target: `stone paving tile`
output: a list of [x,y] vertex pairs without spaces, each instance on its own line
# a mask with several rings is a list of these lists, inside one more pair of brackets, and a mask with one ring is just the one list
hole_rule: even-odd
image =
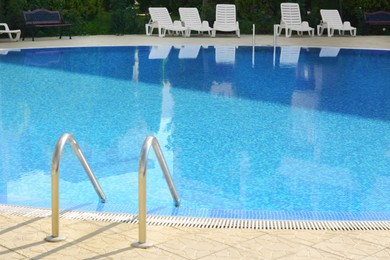
[[229,248],[229,246],[210,239],[205,238],[201,236],[194,234],[189,234],[182,237],[171,240],[160,244],[155,244],[156,247],[164,250],[169,252],[173,252],[177,255],[190,259],[197,259],[217,252],[221,250]]
[[10,250],[9,249],[2,246],[0,246],[0,259],[25,259],[28,257],[26,256],[21,254]]
[[271,230],[266,232],[268,233],[268,234],[282,238],[292,241],[311,246],[325,240],[327,240],[337,236],[338,233],[333,231],[313,230]]
[[[172,240],[185,236],[191,233],[193,232],[191,232],[185,231],[179,228],[174,227],[156,226],[147,226],[147,240],[156,244],[169,241]],[[138,239],[138,228],[137,226],[137,231],[134,233],[136,237],[135,237],[137,241]],[[196,233],[198,232],[196,231],[192,231]]]
[[379,230],[381,231],[363,231],[365,232],[359,231],[348,232],[349,236],[352,237],[377,244],[382,245],[388,247],[390,247],[390,236],[389,231],[383,230]]
[[228,245],[232,246],[260,236],[266,235],[266,232],[260,230],[240,229],[219,229],[215,228],[211,229],[201,229],[183,228],[179,228],[186,232],[190,232],[197,235]]
[[68,236],[66,240],[58,243],[50,243],[43,240],[51,232],[51,218],[34,218],[15,216],[6,216],[0,215],[0,259],[56,259],[60,258],[69,259],[213,259],[223,258],[244,259],[341,259],[390,259],[390,253],[388,243],[390,236],[388,231],[318,231],[296,230],[267,230],[191,228],[156,226],[147,226],[147,239],[154,243],[154,247],[145,250],[131,247],[132,242],[137,241],[138,235],[138,225],[123,223],[117,223],[60,219],[60,231]]
[[298,252],[306,250],[307,251],[310,247],[305,245],[274,236],[267,234],[266,235],[254,238],[236,246],[236,248],[240,248],[248,250],[252,250],[258,257],[266,259],[274,259],[298,253]]
[[386,249],[380,251],[370,256],[362,258],[365,260],[373,260],[380,259],[378,260],[382,259],[385,260],[386,258],[386,260],[390,259],[390,248],[386,248]]
[[203,260],[210,259],[243,259],[247,260],[256,259],[264,259],[266,258],[260,256],[255,252],[251,250],[242,249],[242,248],[229,247],[229,248],[221,250],[201,258],[198,258]]
[[163,250],[157,247],[152,247],[148,249],[144,249],[134,248],[129,246],[127,247],[116,250],[114,250],[105,254],[99,254],[98,258],[92,258],[95,259],[131,259],[168,259],[166,260],[172,259],[176,259],[181,260],[188,259],[183,257],[165,250]]
[[340,256],[347,256],[352,259],[361,259],[364,257],[373,255],[385,249],[385,247],[381,245],[369,242],[360,239],[354,238],[356,237],[349,235],[347,231],[346,234],[340,234],[337,236],[328,240],[322,241],[312,247],[316,248],[321,249],[325,251],[333,253]]
[[348,257],[336,255],[319,249],[317,249],[310,247],[303,247],[302,249],[292,254],[284,256],[278,259],[305,259],[309,260],[312,259],[319,259],[317,260],[326,259],[348,259]]
[[[252,35],[243,35],[239,38],[230,36],[226,37],[217,37],[213,38],[207,37],[166,37],[162,38],[154,36],[150,37],[143,35],[125,35],[120,37],[111,35],[94,35],[92,36],[75,36],[70,40],[59,40],[55,37],[39,37],[33,42],[29,39],[17,42],[11,42],[6,39],[0,39],[0,48],[16,48],[43,47],[86,46],[115,46],[113,45],[128,46],[157,44],[176,45],[190,44],[209,45],[221,45],[252,46]],[[390,49],[389,36],[368,36],[346,37],[300,37],[294,36],[289,38],[283,37],[277,37],[277,45],[282,46],[334,46],[338,47],[379,48]],[[273,46],[273,35],[256,35],[255,42],[256,46]]]
[[135,241],[135,239],[115,233],[115,234],[100,233],[93,236],[85,240],[81,241],[81,239],[73,241],[73,243],[77,243],[77,245],[81,247],[100,254],[107,254],[111,250],[115,251],[119,249],[127,248],[131,248],[131,243]]
[[60,244],[56,243],[57,247],[50,250],[38,252],[37,252],[28,256],[32,259],[53,259],[57,260],[62,258],[63,259],[82,259],[94,257],[98,256],[96,253],[82,248],[76,245],[73,245],[69,243],[67,243],[59,242],[63,244]]

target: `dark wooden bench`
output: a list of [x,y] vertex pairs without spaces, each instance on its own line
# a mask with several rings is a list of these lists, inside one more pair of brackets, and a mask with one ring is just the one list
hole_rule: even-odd
[[[59,39],[63,38],[62,37],[62,29],[67,28],[69,32],[69,37],[71,40],[71,34],[70,30],[71,24],[64,22],[59,11],[52,11],[44,9],[35,9],[37,10],[23,11],[23,16],[26,30],[29,30],[32,36],[32,41],[34,41],[36,31],[40,28],[51,28],[56,27],[60,28],[60,34]],[[23,33],[23,41],[25,37],[25,33]]]
[[379,26],[390,25],[390,12],[386,11],[377,11],[375,12],[365,12],[364,15],[364,22],[365,26],[373,25],[374,26]]

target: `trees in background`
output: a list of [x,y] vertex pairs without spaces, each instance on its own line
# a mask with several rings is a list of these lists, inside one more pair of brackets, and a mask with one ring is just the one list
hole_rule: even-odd
[[[65,20],[73,24],[73,33],[78,35],[95,34],[119,34],[144,33],[144,25],[148,20],[147,11],[149,6],[163,6],[168,8],[173,19],[179,19],[178,7],[197,7],[203,19],[207,20],[212,24],[215,18],[215,4],[220,3],[229,3],[236,4],[238,17],[242,33],[251,33],[252,24],[256,24],[256,33],[272,33],[274,23],[279,23],[280,17],[280,2],[287,2],[283,0],[136,0],[32,0],[0,0],[0,22],[7,22],[13,28],[23,28],[22,11],[31,9],[42,8],[54,10],[60,10]],[[383,10],[390,11],[390,0],[296,0],[290,2],[296,2],[300,4],[302,18],[308,21],[314,28],[320,21],[320,15],[319,10],[325,8],[338,9],[344,20],[348,20],[358,27],[358,32],[361,32],[364,11],[374,11]]]

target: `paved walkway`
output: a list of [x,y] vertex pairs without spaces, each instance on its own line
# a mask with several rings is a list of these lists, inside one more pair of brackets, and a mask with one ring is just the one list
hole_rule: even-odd
[[[213,45],[222,45],[251,46],[253,41],[252,35],[243,35],[239,38],[230,35],[212,38],[205,36],[202,37],[198,36],[186,38],[180,36],[160,38],[154,35],[150,36],[142,35],[136,35],[114,36],[109,35],[105,36],[74,36],[71,41],[66,35],[61,40],[57,38],[38,38],[33,42],[28,37],[24,41],[14,42],[4,39],[0,39],[0,49],[5,48],[27,48],[75,46],[108,46],[115,45],[126,46],[149,45],[154,45],[158,44],[179,46],[184,44]],[[276,38],[276,44],[283,46],[287,45],[304,46],[328,46],[358,48],[367,48],[390,49],[390,36],[362,36],[352,37],[348,36],[338,37],[317,36],[313,37],[303,36],[305,37],[294,37],[288,38],[280,36]],[[274,40],[273,36],[269,35],[257,35],[255,38],[255,45],[260,46],[273,46]]]
[[294,230],[259,230],[237,229],[208,229],[152,226],[148,226],[147,239],[155,245],[148,249],[137,249],[130,246],[132,242],[137,241],[138,227],[132,224],[60,219],[60,234],[68,238],[64,241],[55,243],[43,241],[45,237],[51,234],[51,218],[35,218],[10,215],[0,215],[0,259],[7,259],[219,259],[362,259],[390,259],[390,238],[389,231],[316,231]]
[[[61,219],[60,224],[60,234],[68,237],[65,241],[54,243],[44,241],[45,237],[51,234],[51,219],[44,217],[31,217],[2,214],[0,218],[0,259],[141,259],[302,259],[390,259],[390,236],[389,231],[318,231],[296,230],[269,230],[186,228],[178,227],[148,226],[148,240],[154,243],[154,247],[147,249],[134,249],[129,245],[138,239],[138,226],[133,224]],[[219,45],[252,45],[252,36],[246,34],[240,38],[230,36],[213,38],[201,37],[193,37],[189,38],[175,37],[159,38],[155,36],[148,37],[141,35],[128,35],[124,36],[100,36],[74,37],[70,41],[66,36],[61,40],[54,38],[38,38],[33,42],[29,39],[17,42],[11,42],[0,39],[0,49],[11,48],[30,48],[68,46],[115,45],[142,45],[165,44],[179,45],[186,44]],[[390,36],[350,37],[335,37],[329,38],[325,37],[296,37],[290,38],[278,37],[277,41],[278,45],[327,46],[362,48],[371,48],[390,49]],[[273,36],[257,36],[255,40],[256,45],[273,45]]]

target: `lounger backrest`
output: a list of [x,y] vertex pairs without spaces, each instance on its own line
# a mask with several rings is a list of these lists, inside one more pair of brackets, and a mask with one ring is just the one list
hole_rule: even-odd
[[288,26],[300,26],[302,22],[301,17],[299,4],[295,3],[281,3],[281,21],[287,25]]
[[322,21],[327,23],[328,24],[332,27],[338,27],[343,25],[341,24],[343,24],[340,16],[338,10],[330,9],[322,9],[320,10]]
[[216,7],[216,23],[220,25],[223,24],[232,25],[236,24],[236,6],[233,4],[217,4]]
[[152,22],[157,22],[160,27],[171,26],[173,25],[173,23],[168,11],[167,8],[163,7],[150,7],[149,9],[149,13],[151,17]]
[[190,28],[194,27],[201,26],[201,21],[199,13],[197,8],[190,7],[188,8],[179,8],[180,20],[184,23],[186,27],[190,27]]

